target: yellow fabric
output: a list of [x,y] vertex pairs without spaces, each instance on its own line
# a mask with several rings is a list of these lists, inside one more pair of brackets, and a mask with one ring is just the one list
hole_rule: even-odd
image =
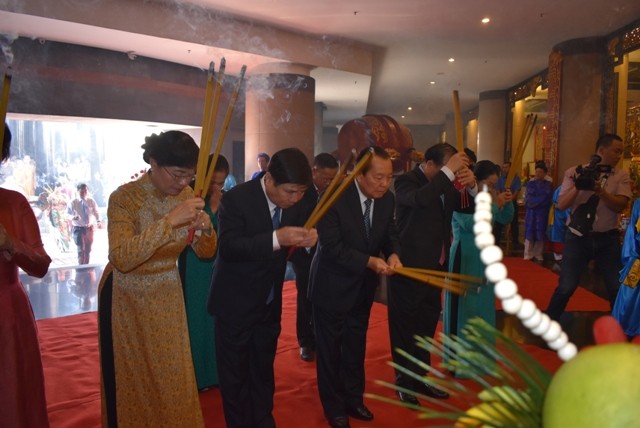
[[[182,288],[176,265],[177,258],[187,244],[188,227],[173,229],[164,216],[182,201],[194,195],[188,186],[178,196],[168,196],[161,193],[151,183],[149,173],[140,179],[123,185],[110,196],[108,211],[109,258],[113,273],[112,323],[118,427],[204,427],[192,362]],[[192,247],[200,257],[210,257],[215,253],[217,239],[215,233],[196,237]]]
[[640,278],[640,260],[636,259],[624,280],[623,284],[628,286],[632,288],[636,287]]

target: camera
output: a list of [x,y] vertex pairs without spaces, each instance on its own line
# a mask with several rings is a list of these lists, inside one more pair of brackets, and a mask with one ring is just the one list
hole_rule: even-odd
[[595,153],[587,166],[579,165],[576,168],[576,174],[573,178],[575,186],[578,190],[584,190],[591,191],[595,189],[595,185],[603,173],[607,174],[612,171],[612,167],[609,165],[600,165],[599,162],[603,159]]

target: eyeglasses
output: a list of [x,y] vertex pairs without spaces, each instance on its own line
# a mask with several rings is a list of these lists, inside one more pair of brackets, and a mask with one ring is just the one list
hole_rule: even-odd
[[195,175],[189,174],[191,175],[177,175],[171,172],[168,168],[164,167],[162,167],[163,170],[170,176],[171,176],[174,181],[180,184],[188,184],[195,179]]

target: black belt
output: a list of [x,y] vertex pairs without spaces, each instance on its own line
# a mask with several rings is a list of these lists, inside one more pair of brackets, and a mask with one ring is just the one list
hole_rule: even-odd
[[84,229],[93,228],[93,225],[89,225],[87,226],[74,226],[72,227],[77,228]]

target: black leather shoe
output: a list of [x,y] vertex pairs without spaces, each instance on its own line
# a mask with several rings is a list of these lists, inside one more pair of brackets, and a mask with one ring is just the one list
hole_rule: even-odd
[[364,404],[354,408],[348,408],[347,411],[348,415],[356,419],[367,421],[371,421],[374,416],[368,408]]
[[328,418],[327,419],[331,428],[350,428],[349,420],[347,416],[336,416],[338,417]]
[[312,348],[308,347],[301,347],[300,350],[300,358],[304,361],[308,362],[312,362],[314,359],[314,352]]
[[438,399],[445,399],[449,398],[449,394],[446,392],[435,387],[431,385],[426,384],[422,384],[419,389],[419,392],[427,396]]
[[420,404],[418,400],[415,396],[408,393],[403,392],[399,391],[395,391],[400,401],[404,403],[416,406],[420,406]]

